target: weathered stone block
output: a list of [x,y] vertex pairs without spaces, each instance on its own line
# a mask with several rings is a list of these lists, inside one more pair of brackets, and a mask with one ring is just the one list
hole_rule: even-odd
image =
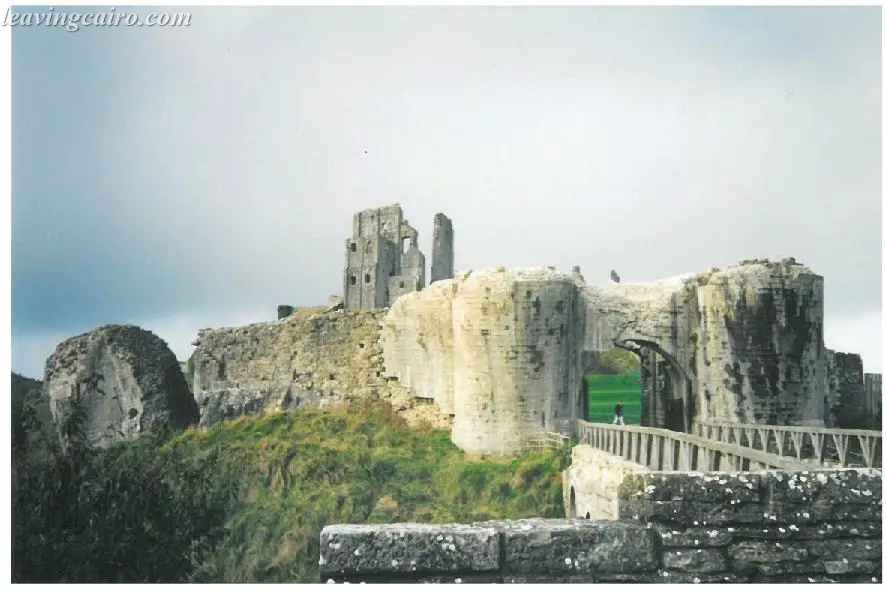
[[774,522],[761,525],[737,525],[733,533],[733,537],[737,540],[755,540],[771,542],[777,542],[815,538],[810,529],[817,530],[813,527],[805,526],[799,526],[787,523],[776,523]]
[[681,547],[693,548],[704,547],[723,547],[729,545],[734,537],[735,527],[717,527],[691,528],[681,531],[668,526],[659,524],[652,527],[658,531],[661,539],[662,546],[666,548]]
[[744,583],[749,581],[747,577],[730,572],[708,573],[690,573],[675,571],[661,571],[646,581],[657,583],[692,584]]
[[535,574],[544,573],[570,575],[605,573],[632,573],[655,570],[658,566],[655,549],[657,539],[654,531],[631,523],[606,521],[562,520],[531,519],[520,521],[482,523],[486,526],[493,526],[502,533],[504,548],[504,571],[509,574]]
[[836,521],[852,520],[869,521],[882,521],[882,505],[864,505],[845,504],[832,507],[831,518]]
[[825,539],[827,540],[809,541],[806,545],[810,554],[814,557],[824,560],[847,559],[853,561],[882,558],[882,544],[880,539]]
[[620,499],[619,503],[620,519],[630,519],[651,522],[682,524],[684,529],[695,526],[720,525],[731,523],[759,523],[762,517],[760,504],[742,503],[736,500],[736,504],[728,503],[712,503],[693,501],[651,501],[632,499]]
[[709,573],[729,570],[723,550],[709,549],[666,550],[663,555],[663,566],[668,569],[697,573]]
[[589,572],[568,575],[561,573],[525,574],[506,574],[500,578],[501,583],[512,584],[532,584],[547,583],[568,584],[575,583],[580,584],[593,583],[597,581],[597,578]]
[[782,564],[792,562],[801,562],[807,559],[809,552],[805,547],[792,544],[776,543],[765,541],[741,541],[729,547],[727,551],[731,560],[738,564]]
[[499,536],[493,527],[458,525],[393,524],[389,525],[334,525],[325,527],[321,533],[320,573],[322,579],[361,574],[384,575],[402,574],[419,575],[435,573],[481,572],[496,572],[499,568]]
[[764,524],[795,524],[801,526],[812,525],[826,521],[832,518],[833,506],[818,500],[810,503],[797,503],[771,502],[764,508],[763,519]]
[[714,503],[753,503],[759,501],[761,481],[764,475],[755,473],[671,473],[652,472],[648,473],[637,473],[625,478],[619,487],[619,498],[636,498],[655,501],[700,501]]
[[737,572],[746,573],[751,570],[757,572],[763,576],[777,578],[792,575],[812,575],[825,573],[824,563],[815,561],[810,562],[792,561],[787,562],[756,564],[746,564],[734,563],[733,566]]
[[800,526],[796,538],[803,539],[852,538],[864,539],[867,538],[882,538],[882,526],[881,522],[873,521],[849,521],[847,522],[829,522],[819,523],[813,526]]
[[799,504],[820,503],[828,505],[841,504],[876,504],[882,500],[882,472],[878,469],[828,469],[793,473],[779,472],[768,474],[766,485],[769,491],[769,501],[777,503],[792,503]]
[[824,567],[827,574],[837,575],[848,574],[871,574],[877,571],[881,567],[881,563],[868,560],[854,560],[850,561],[847,557],[842,559],[823,562]]

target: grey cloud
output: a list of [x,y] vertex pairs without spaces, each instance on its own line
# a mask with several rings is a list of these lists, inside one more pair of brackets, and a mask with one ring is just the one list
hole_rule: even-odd
[[[455,220],[457,268],[551,264],[564,268],[578,264],[592,282],[603,283],[613,267],[628,281],[647,281],[749,258],[794,256],[826,277],[827,322],[881,314],[881,73],[879,9],[574,9],[351,8],[197,9],[188,29],[54,31],[23,29],[13,31],[13,336],[74,330],[112,321],[173,317],[241,317],[282,303],[313,304],[338,291],[353,211],[400,201],[427,251],[433,214],[442,210]],[[879,325],[859,344],[869,366],[880,365]]]

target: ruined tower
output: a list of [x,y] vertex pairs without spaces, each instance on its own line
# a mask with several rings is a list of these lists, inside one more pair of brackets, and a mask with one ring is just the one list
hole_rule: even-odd
[[434,218],[434,224],[432,258],[432,263],[430,284],[440,280],[451,279],[454,275],[454,252],[452,223],[450,219],[442,213],[437,213]]
[[387,207],[365,210],[353,216],[353,237],[346,241],[346,267],[344,277],[344,304],[347,309],[374,309],[387,307],[402,294],[420,290],[424,287],[425,269],[425,258],[418,247],[418,232],[405,221],[399,203]]

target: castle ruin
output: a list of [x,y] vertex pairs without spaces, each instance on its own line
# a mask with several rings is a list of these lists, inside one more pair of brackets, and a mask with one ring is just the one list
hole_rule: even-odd
[[879,421],[879,375],[865,375],[860,356],[827,350],[823,340],[823,278],[793,259],[745,261],[725,269],[715,268],[650,283],[615,282],[602,288],[587,284],[578,268],[562,273],[553,268],[454,270],[452,222],[443,214],[435,215],[431,284],[425,288],[425,259],[418,246],[418,232],[405,220],[399,204],[354,214],[354,236],[346,242],[347,258],[343,299],[322,307],[295,311],[287,305],[278,310],[278,321],[254,326],[201,331],[196,340],[194,394],[201,407],[201,424],[253,411],[339,403],[366,396],[391,400],[397,411],[452,430],[452,439],[461,449],[482,454],[512,454],[540,430],[568,434],[572,420],[586,416],[583,376],[601,353],[615,346],[638,354],[641,364],[641,421],[643,425],[689,433],[697,420],[852,428],[869,427]]
[[[390,206],[362,211],[353,216],[353,236],[346,241],[346,266],[344,276],[343,303],[346,309],[359,310],[381,309],[389,306],[403,294],[422,290],[425,285],[425,257],[418,247],[418,232],[404,219],[402,209],[398,203]],[[439,212],[434,219],[434,234],[431,282],[451,278],[453,274],[453,235],[451,219]]]

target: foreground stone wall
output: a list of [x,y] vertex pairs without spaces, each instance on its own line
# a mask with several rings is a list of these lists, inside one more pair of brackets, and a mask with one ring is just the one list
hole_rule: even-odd
[[644,473],[650,471],[647,467],[627,460],[615,455],[582,444],[573,447],[571,465],[563,474],[564,504],[567,516],[594,519],[619,519],[619,487],[627,475],[637,472]]
[[331,525],[321,531],[320,581],[431,582],[700,582],[879,582],[882,575],[882,482],[880,470],[819,470],[799,473],[774,472],[731,474],[646,473],[628,476],[618,490],[621,497],[620,521],[552,520],[493,521],[468,525]]
[[361,399],[386,399],[411,422],[425,419],[442,428],[448,424],[448,417],[443,417],[434,405],[420,404],[395,381],[391,381],[383,375],[384,360],[380,344],[381,320],[386,312],[382,310],[359,311],[331,310],[327,308],[301,308],[282,320],[231,328],[200,330],[192,360],[194,367],[193,393],[200,411],[200,425],[204,426],[241,415],[271,410],[292,410],[302,407],[344,403]]

